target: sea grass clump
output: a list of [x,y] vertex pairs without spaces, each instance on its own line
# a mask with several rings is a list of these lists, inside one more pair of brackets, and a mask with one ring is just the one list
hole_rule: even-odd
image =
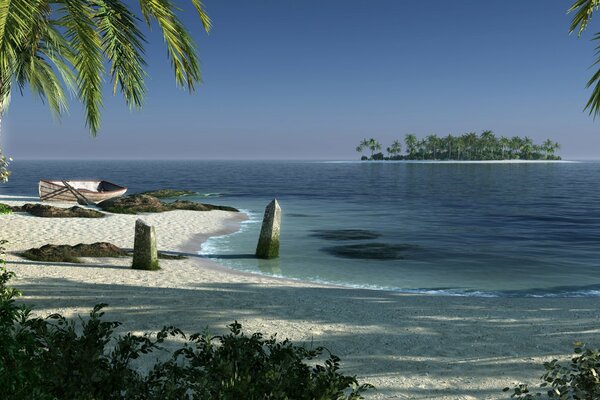
[[158,190],[150,191],[139,193],[140,194],[152,196],[158,198],[171,198],[197,194],[196,192],[187,190],[165,189],[160,189]]
[[240,211],[232,207],[223,206],[180,200],[174,202],[168,203],[160,201],[157,197],[145,194],[137,194],[128,196],[110,199],[100,203],[99,206],[105,211],[113,213],[126,214],[132,214],[154,212],[162,212],[174,210],[182,210],[205,211],[218,210],[236,212]]
[[12,207],[5,204],[1,204],[0,202],[0,215],[3,214],[8,214],[12,213]]

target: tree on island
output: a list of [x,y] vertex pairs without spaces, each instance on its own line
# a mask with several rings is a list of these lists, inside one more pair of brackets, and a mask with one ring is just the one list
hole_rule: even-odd
[[[381,150],[382,146],[378,141],[373,138],[368,139],[364,138],[356,148],[356,151],[360,153],[367,149],[371,150],[370,151],[370,157],[362,156],[361,159],[366,160],[383,159],[383,154],[379,153],[375,154],[376,151]],[[378,156],[381,154],[381,157]]]
[[517,136],[510,138],[503,136],[498,139],[490,129],[478,135],[472,131],[459,136],[448,135],[443,138],[433,134],[419,140],[415,134],[406,134],[405,139],[406,155],[401,155],[401,145],[399,140],[395,140],[390,147],[387,147],[388,157],[383,157],[383,153],[373,153],[382,147],[374,138],[364,139],[356,149],[359,153],[367,149],[371,149],[371,157],[362,156],[363,160],[375,159],[396,160],[508,160],[512,159],[535,160],[557,160],[561,158],[555,155],[556,150],[560,148],[559,144],[548,139],[543,144],[535,144],[532,139],[526,136],[522,138]]
[[391,159],[395,159],[400,155],[402,147],[401,143],[399,140],[395,140],[389,148],[388,146],[386,150],[389,155],[390,160]]
[[[156,24],[160,28],[174,72],[176,84],[190,92],[194,91],[197,83],[202,81],[195,42],[177,14],[179,8],[170,1],[154,0],[139,0],[139,13],[134,12],[128,4],[120,0],[21,0],[0,2],[0,121],[7,109],[12,91],[17,86],[21,91],[26,85],[45,102],[56,116],[60,117],[67,109],[65,89],[74,93],[84,107],[86,124],[94,137],[100,128],[100,110],[103,104],[103,77],[108,76],[114,94],[119,90],[130,108],[142,108],[145,92],[146,62],[144,56],[145,35],[139,26]],[[200,21],[206,31],[210,31],[211,23],[200,0],[189,0],[197,12]],[[0,181],[8,180],[7,161],[0,152]]]

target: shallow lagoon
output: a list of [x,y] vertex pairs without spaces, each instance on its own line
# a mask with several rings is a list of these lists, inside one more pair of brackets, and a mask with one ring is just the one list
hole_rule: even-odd
[[[250,218],[238,233],[210,239],[200,250],[204,255],[232,268],[260,273],[361,287],[440,294],[491,296],[600,296],[600,163],[482,163],[382,162],[378,163],[217,161],[16,161],[13,166],[14,173],[10,182],[0,187],[1,193],[35,195],[38,178],[85,178],[100,177],[128,186],[132,192],[168,187],[196,190],[202,194],[185,199],[231,205],[248,211]],[[257,261],[253,256],[264,207],[275,196],[283,208],[282,258],[271,261]],[[334,233],[365,230],[372,235],[339,240]]]

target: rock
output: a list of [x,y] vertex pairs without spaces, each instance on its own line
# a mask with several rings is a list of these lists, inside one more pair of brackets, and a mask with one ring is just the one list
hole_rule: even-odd
[[322,250],[332,255],[343,258],[378,260],[400,260],[405,258],[405,253],[419,249],[419,246],[407,244],[370,243],[365,244],[358,244],[335,246],[323,248]]
[[56,245],[48,244],[38,248],[33,248],[28,250],[21,254],[25,258],[36,261],[81,263],[81,260],[77,257],[122,257],[128,255],[125,251],[110,243],[104,242],[99,242],[91,244],[79,244],[74,246],[64,245]]
[[135,227],[134,250],[132,268],[134,269],[149,270],[156,270],[160,269],[158,259],[155,228],[152,226],[148,225],[140,219],[137,219]]
[[232,207],[213,205],[180,200],[170,203],[165,203],[153,196],[145,194],[137,194],[129,196],[111,199],[102,202],[98,205],[105,211],[114,213],[131,214],[136,214],[142,212],[161,212],[173,210],[185,210],[204,211],[219,210],[236,212],[240,211]]
[[265,210],[264,216],[256,252],[256,257],[266,259],[275,258],[279,256],[279,251],[280,243],[279,239],[280,235],[281,213],[281,209],[276,199],[269,203]]
[[162,189],[150,191],[139,193],[145,195],[149,195],[158,198],[170,198],[196,194],[196,192],[187,190]]
[[101,218],[105,216],[105,214],[95,210],[83,208],[78,206],[74,206],[70,208],[63,208],[40,204],[35,204],[29,203],[22,206],[11,207],[14,212],[26,212],[34,216],[50,218]]
[[178,200],[172,203],[166,203],[174,209],[192,210],[201,211],[208,211],[217,210],[235,212],[239,212],[239,210],[233,207],[216,205],[204,203],[199,203],[188,201],[182,200]]
[[[133,253],[124,250],[108,242],[98,242],[91,244],[78,244],[74,246],[64,245],[54,245],[48,244],[38,248],[32,248],[20,254],[21,256],[34,261],[59,262],[66,262],[79,263],[82,261],[77,257],[121,257],[132,256]],[[158,252],[158,258],[161,259],[175,260],[186,259],[187,257],[181,255]]]
[[139,212],[161,212],[169,210],[169,208],[157,198],[149,195],[140,194],[138,195],[134,195],[110,199],[103,201],[99,205],[103,210],[114,213],[131,214],[135,214]]
[[339,230],[313,230],[314,234],[312,236],[320,238],[326,240],[336,241],[359,240],[366,240],[378,238],[381,234],[371,231],[359,229],[341,229]]

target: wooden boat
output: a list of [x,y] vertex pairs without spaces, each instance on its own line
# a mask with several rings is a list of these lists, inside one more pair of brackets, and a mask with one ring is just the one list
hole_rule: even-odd
[[70,202],[76,202],[86,204],[95,204],[111,198],[122,196],[127,190],[126,188],[104,180],[39,180],[39,192],[40,200],[45,201]]

